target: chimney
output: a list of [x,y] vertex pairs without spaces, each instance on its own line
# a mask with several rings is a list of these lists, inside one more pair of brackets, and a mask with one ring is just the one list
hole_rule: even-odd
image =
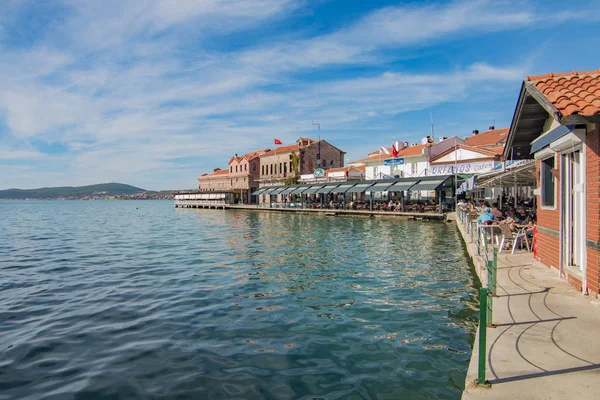
[[222,170],[219,168],[214,168],[213,171],[213,173]]
[[405,141],[404,143],[404,147],[409,147],[409,142]]
[[237,152],[235,155],[236,159],[238,156]]
[[493,125],[488,127],[490,128],[487,130],[493,131],[491,130],[495,130],[495,126]]
[[404,147],[404,143],[399,141],[396,141],[395,146],[398,151],[402,150]]
[[472,133],[473,131],[473,135],[478,135],[479,134],[479,130],[473,130]]

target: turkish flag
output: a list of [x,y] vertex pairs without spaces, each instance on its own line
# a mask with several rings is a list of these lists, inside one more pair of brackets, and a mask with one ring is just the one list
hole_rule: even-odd
[[278,139],[274,139],[274,144],[277,145],[282,145],[282,142]]
[[398,151],[395,146],[396,145],[392,144],[392,154],[394,158],[398,156]]

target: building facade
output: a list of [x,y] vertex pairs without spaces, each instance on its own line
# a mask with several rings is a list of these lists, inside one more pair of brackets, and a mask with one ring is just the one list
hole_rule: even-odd
[[540,262],[557,270],[558,274],[586,294],[597,297],[599,292],[600,261],[599,257],[600,243],[600,148],[599,144],[600,124],[600,70],[587,72],[546,75],[526,78],[523,82],[504,154],[507,159],[517,159],[535,158],[537,188],[535,189],[537,208],[537,256]]

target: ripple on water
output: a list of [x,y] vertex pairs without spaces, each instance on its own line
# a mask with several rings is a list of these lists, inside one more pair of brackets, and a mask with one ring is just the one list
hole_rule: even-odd
[[0,243],[0,305],[0,398],[37,399],[41,397],[86,399],[105,398],[242,398],[246,399],[379,398],[460,398],[476,322],[474,281],[456,229],[445,224],[244,212],[173,209],[171,202],[37,202],[0,202],[0,229],[9,240]]

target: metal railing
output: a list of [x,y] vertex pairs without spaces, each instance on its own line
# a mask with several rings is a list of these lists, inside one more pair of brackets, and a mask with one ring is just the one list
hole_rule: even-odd
[[479,293],[480,311],[479,336],[478,371],[477,385],[488,386],[486,379],[487,345],[487,327],[494,327],[493,322],[493,299],[496,295],[497,285],[498,241],[493,229],[493,225],[478,225],[475,213],[471,213],[466,210],[457,208],[457,220],[464,228],[465,232],[469,237],[470,243],[475,242],[477,249],[477,255],[482,258],[487,272],[487,279],[484,281]]

